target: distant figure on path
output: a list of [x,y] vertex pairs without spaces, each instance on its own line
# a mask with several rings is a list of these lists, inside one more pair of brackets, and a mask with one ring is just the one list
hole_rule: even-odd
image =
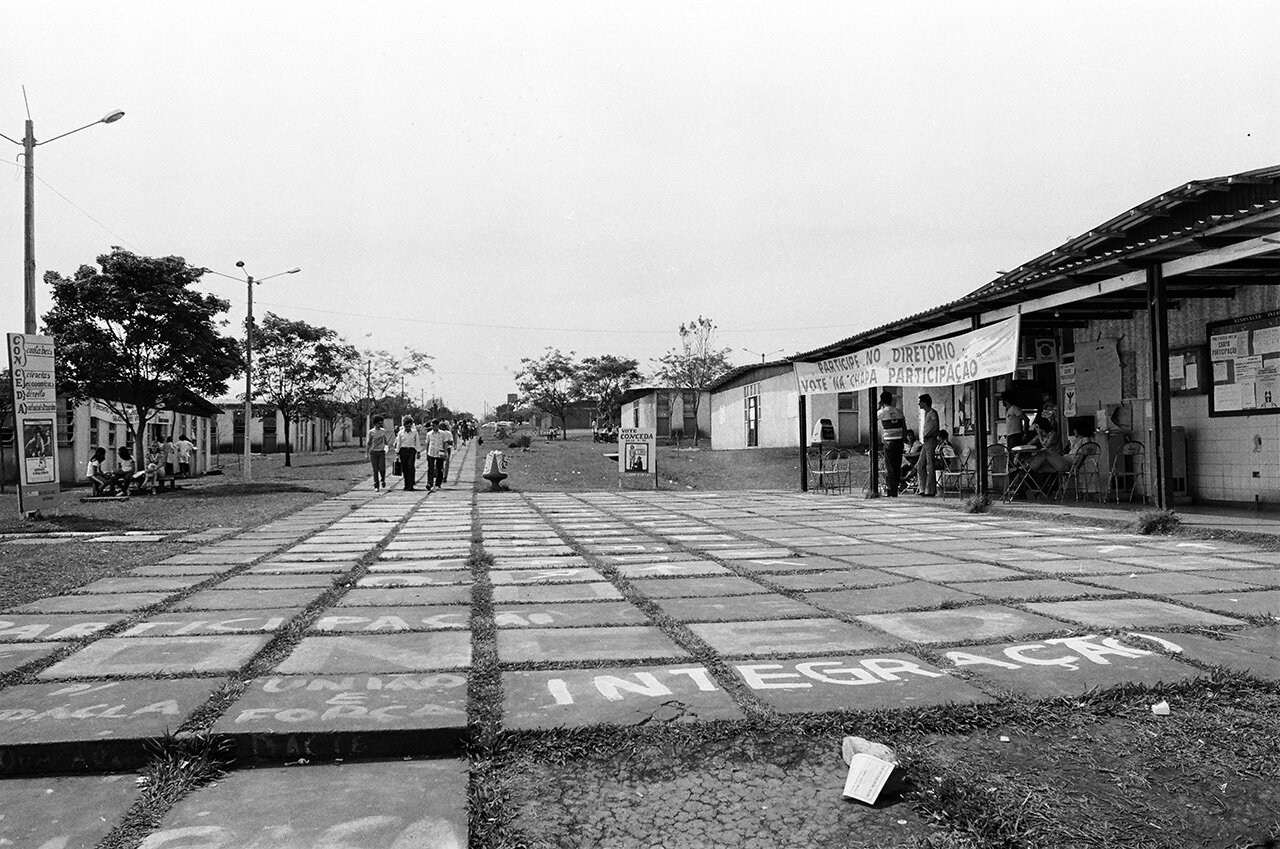
[[921,435],[922,447],[920,459],[917,466],[917,477],[920,497],[935,497],[937,483],[936,476],[936,459],[935,455],[940,427],[940,421],[937,411],[933,409],[931,395],[924,393],[919,396],[919,407],[921,411]]
[[407,415],[403,417],[401,430],[397,432],[393,448],[398,452],[403,478],[403,489],[407,491],[414,491],[416,487],[415,465],[416,459],[422,447],[419,433],[415,426],[413,417]]
[[905,430],[905,418],[901,409],[894,404],[894,395],[887,390],[880,393],[879,400],[879,409],[877,416],[881,432],[886,480],[886,492],[889,497],[897,497],[901,485]]
[[386,453],[389,442],[389,436],[383,425],[383,416],[377,416],[372,419],[372,424],[367,440],[368,454],[372,465],[374,489],[378,490],[386,487]]

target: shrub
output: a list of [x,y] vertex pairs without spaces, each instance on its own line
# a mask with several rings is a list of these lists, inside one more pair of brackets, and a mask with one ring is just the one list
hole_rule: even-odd
[[961,506],[963,511],[967,513],[983,513],[987,512],[991,505],[991,501],[989,497],[985,495],[976,494],[965,498]]
[[1173,533],[1180,525],[1180,518],[1170,509],[1153,509],[1140,512],[1132,525],[1132,530],[1142,535],[1167,535]]
[[509,449],[510,448],[528,449],[531,445],[531,437],[527,434],[521,434],[508,444]]

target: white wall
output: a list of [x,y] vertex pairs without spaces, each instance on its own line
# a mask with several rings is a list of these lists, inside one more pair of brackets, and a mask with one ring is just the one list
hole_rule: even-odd
[[798,414],[798,394],[796,380],[792,373],[785,373],[743,386],[737,386],[713,393],[710,400],[701,405],[708,409],[713,449],[747,449],[745,413],[745,400],[748,391],[759,391],[758,447],[795,447],[799,445]]

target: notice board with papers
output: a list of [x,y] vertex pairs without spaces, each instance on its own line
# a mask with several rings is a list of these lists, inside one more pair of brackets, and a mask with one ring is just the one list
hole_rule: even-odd
[[1210,398],[1210,416],[1254,415],[1280,412],[1280,309],[1207,324],[1212,387]]

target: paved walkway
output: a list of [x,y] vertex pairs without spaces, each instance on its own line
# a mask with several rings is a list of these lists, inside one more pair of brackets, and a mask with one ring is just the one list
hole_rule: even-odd
[[[127,771],[147,760],[145,741],[169,731],[211,729],[257,770],[239,770],[181,801],[143,846],[158,849],[198,834],[211,846],[466,846],[466,763],[459,756],[471,711],[489,707],[507,730],[728,719],[750,716],[988,702],[1007,689],[1046,698],[1129,682],[1174,682],[1218,663],[1280,680],[1280,554],[1228,542],[1141,537],[1029,517],[970,515],[920,499],[862,501],[808,494],[627,492],[535,495],[472,493],[474,460],[468,452],[455,460],[449,485],[433,493],[357,489],[280,520],[203,545],[132,573],[0,613],[0,775],[0,846],[92,846],[113,826],[138,791]],[[501,670],[501,705],[468,705],[469,671],[496,660]],[[491,617],[497,641],[480,641],[476,617]],[[482,549],[493,561],[472,570],[470,557]]]

